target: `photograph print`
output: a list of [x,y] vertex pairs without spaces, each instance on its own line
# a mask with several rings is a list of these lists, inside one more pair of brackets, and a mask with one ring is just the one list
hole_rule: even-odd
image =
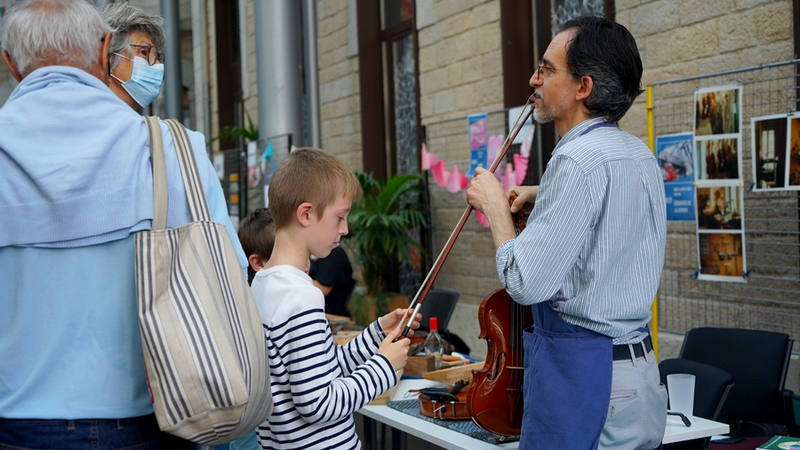
[[737,136],[732,138],[712,139],[696,140],[695,144],[696,166],[697,170],[696,177],[696,181],[719,180],[732,180],[739,179],[739,140]]
[[694,162],[692,144],[692,133],[677,134],[658,136],[656,139],[656,148],[657,158],[661,171],[664,183],[677,182],[690,182],[694,180]]
[[791,132],[790,137],[789,158],[788,188],[795,190],[800,190],[800,118],[790,117],[790,126]]
[[786,114],[776,115],[751,118],[753,168],[754,190],[784,189],[786,180],[787,127],[788,121]]
[[746,268],[745,256],[743,249],[743,235],[739,233],[698,233],[698,253],[700,264],[700,272],[697,279],[739,282],[745,282],[744,275]]
[[731,134],[738,134],[741,129],[741,90],[740,86],[731,85],[695,90],[695,136],[705,136]]
[[697,223],[698,230],[742,230],[742,220],[743,194],[741,186],[731,185],[727,186],[696,187]]

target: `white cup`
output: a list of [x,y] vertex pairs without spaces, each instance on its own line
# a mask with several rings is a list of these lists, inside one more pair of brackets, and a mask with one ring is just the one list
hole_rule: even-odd
[[695,375],[691,374],[669,374],[667,377],[667,386],[669,399],[670,411],[682,413],[687,416],[693,416],[693,410],[695,383]]

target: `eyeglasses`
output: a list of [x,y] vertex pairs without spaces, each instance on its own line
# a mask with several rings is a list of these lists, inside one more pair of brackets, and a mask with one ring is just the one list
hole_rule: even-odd
[[569,70],[558,69],[543,65],[544,64],[539,64],[538,68],[534,73],[537,79],[542,79],[546,77],[548,73],[560,72],[564,72],[572,74]]
[[139,56],[146,60],[151,66],[157,63],[164,63],[165,58],[164,54],[159,52],[155,46],[149,45],[134,44],[130,44],[131,47],[135,47],[137,50],[135,56]]

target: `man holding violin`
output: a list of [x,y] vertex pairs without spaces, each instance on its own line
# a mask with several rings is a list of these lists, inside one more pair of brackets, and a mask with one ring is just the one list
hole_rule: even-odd
[[[641,91],[642,62],[634,39],[625,27],[600,17],[582,17],[565,23],[548,47],[529,84],[534,88],[534,119],[541,123],[553,121],[560,140],[538,187],[515,187],[506,194],[491,172],[478,169],[467,192],[467,202],[487,216],[497,250],[496,261],[499,278],[514,301],[533,307],[534,326],[524,332],[525,366],[523,423],[520,448],[619,449],[654,449],[660,445],[665,430],[667,395],[660,378],[647,325],[663,265],[666,238],[665,195],[658,164],[646,144],[616,126]],[[511,214],[535,203],[526,228],[516,237]]]

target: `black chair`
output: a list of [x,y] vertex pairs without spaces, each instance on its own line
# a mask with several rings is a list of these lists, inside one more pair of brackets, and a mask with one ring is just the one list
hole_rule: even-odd
[[420,323],[420,328],[429,332],[429,317],[438,317],[438,328],[440,333],[444,333],[448,331],[447,326],[452,315],[459,298],[459,293],[453,290],[441,289],[431,289],[425,299],[420,309],[422,316]]
[[[737,434],[737,428],[744,424],[776,424],[791,430],[794,420],[787,401],[791,393],[783,389],[793,342],[787,334],[754,330],[723,328],[695,328],[686,334],[680,354],[680,358],[707,364],[724,370],[733,375],[736,384],[731,389],[719,415],[719,419],[731,423],[732,435]],[[755,426],[766,433],[775,434],[763,426]]]
[[[667,359],[658,364],[662,383],[666,385],[667,375],[679,373],[695,374],[694,409],[693,416],[714,420],[717,419],[729,392],[734,383],[734,377],[728,372],[709,365],[685,359]],[[664,444],[664,450],[704,450],[711,438],[702,438],[671,444]]]

